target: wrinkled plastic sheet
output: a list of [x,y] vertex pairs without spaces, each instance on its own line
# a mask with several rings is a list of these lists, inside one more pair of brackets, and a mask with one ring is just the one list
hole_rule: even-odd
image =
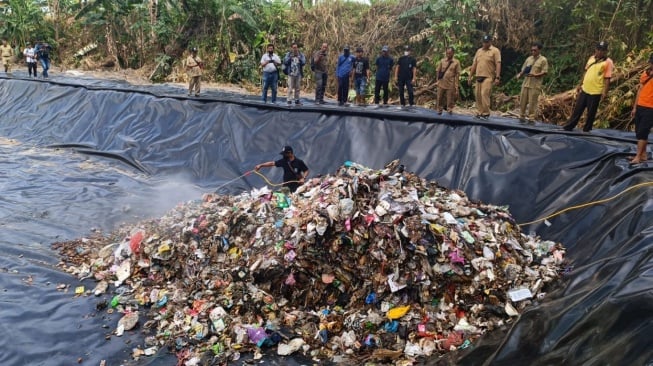
[[[51,242],[79,238],[96,228],[109,231],[119,223],[161,214],[181,201],[198,199],[202,192],[238,193],[265,184],[257,175],[243,175],[259,162],[276,159],[282,146],[290,143],[314,175],[333,172],[347,159],[377,169],[393,159],[400,159],[407,169],[450,188],[464,190],[471,198],[508,207],[518,222],[526,223],[576,205],[581,207],[521,228],[564,244],[572,264],[558,288],[508,326],[485,335],[466,350],[445,358],[426,360],[427,364],[509,365],[596,364],[634,365],[653,362],[649,338],[653,331],[653,187],[645,185],[622,193],[634,185],[653,181],[653,162],[632,166],[627,162],[634,153],[633,133],[595,129],[591,134],[569,133],[549,124],[523,125],[512,119],[496,117],[483,122],[464,115],[440,116],[423,109],[372,108],[316,106],[308,100],[300,107],[262,104],[254,97],[211,91],[198,98],[184,98],[184,90],[168,86],[132,86],[123,82],[56,76],[48,81],[0,77],[0,100],[4,107],[0,119],[0,318],[0,365],[34,365],[95,364],[107,359],[109,366],[130,360],[131,349],[143,341],[138,329],[107,341],[119,318],[94,309],[99,298],[73,298],[73,289],[80,281],[56,270],[57,256],[50,248]],[[137,364],[174,364],[174,357],[164,351]],[[281,182],[281,172],[274,169],[264,171],[273,182]],[[59,282],[72,285],[67,294],[54,289]],[[269,364],[301,361],[276,359]],[[607,200],[599,204],[582,205],[597,200]]]

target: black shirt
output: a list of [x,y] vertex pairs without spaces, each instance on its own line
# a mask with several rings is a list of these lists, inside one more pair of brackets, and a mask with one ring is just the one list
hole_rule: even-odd
[[413,71],[416,66],[416,61],[414,57],[404,55],[400,57],[397,63],[398,65],[398,80],[413,80]]
[[367,71],[369,68],[369,62],[368,58],[363,57],[361,58],[356,58],[354,61],[353,67],[355,75],[355,77],[367,76]]
[[300,159],[296,158],[291,161],[285,158],[275,161],[275,166],[283,168],[284,172],[283,176],[284,186],[288,187],[293,193],[300,185],[300,183],[292,181],[299,181],[302,177],[302,172],[308,171],[308,168],[304,162]]

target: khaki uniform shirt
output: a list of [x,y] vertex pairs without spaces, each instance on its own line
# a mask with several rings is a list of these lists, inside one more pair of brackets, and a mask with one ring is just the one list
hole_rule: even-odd
[[[523,71],[527,66],[531,66],[530,74],[539,74],[548,72],[548,61],[544,56],[540,55],[536,58],[530,56],[527,58],[522,67]],[[523,83],[523,87],[541,89],[543,81],[543,77],[526,77],[526,75],[523,75],[524,79]]]
[[438,80],[437,86],[443,89],[455,89],[458,87],[460,72],[461,74],[461,66],[459,60],[452,58],[451,62],[447,58],[443,58],[438,65],[437,70],[438,76],[439,73],[445,71],[444,75],[442,79]]
[[7,45],[0,45],[0,56],[4,58],[7,58],[13,56],[13,50],[11,46]]
[[477,51],[474,58],[474,62],[476,63],[476,73],[475,73],[477,77],[483,77],[496,78],[496,70],[497,64],[501,63],[501,54],[498,48],[491,46],[486,50],[480,47]]
[[187,57],[186,63],[186,67],[188,74],[190,77],[201,76],[202,74],[202,69],[200,66],[201,62],[202,62],[200,58],[196,56],[194,57],[191,55]]

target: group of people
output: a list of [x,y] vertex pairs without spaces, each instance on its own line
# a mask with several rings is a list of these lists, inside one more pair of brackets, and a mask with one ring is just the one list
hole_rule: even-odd
[[[40,61],[42,68],[42,74],[43,78],[49,78],[48,71],[50,67],[50,55],[52,48],[47,42],[37,41],[35,45],[32,45],[28,40],[22,54],[24,56],[30,78],[31,77],[37,78],[37,63]],[[13,61],[13,57],[15,56],[13,47],[9,45],[6,39],[3,39],[0,48],[0,55],[5,73],[10,73]]]
[[[365,56],[363,47],[356,47],[354,56],[350,52],[350,46],[344,46],[336,62],[335,76],[337,80],[337,99],[340,106],[348,105],[349,89],[352,85],[356,95],[355,103],[362,106],[366,105],[366,91],[372,72],[372,64],[375,69],[374,104],[388,105],[388,87],[393,78],[398,89],[401,106],[414,106],[414,87],[417,74],[416,60],[411,54],[411,46],[404,46],[402,56],[395,61],[389,54],[389,47],[383,45],[373,64]],[[271,102],[276,103],[279,74],[281,70],[288,76],[288,104],[301,104],[300,98],[301,82],[304,75],[304,68],[308,62],[315,78],[315,104],[325,104],[324,97],[329,73],[328,66],[328,44],[324,43],[308,58],[301,52],[297,43],[293,43],[291,48],[283,58],[276,54],[274,44],[267,45],[267,53],[262,56],[260,63],[263,73],[262,101],[267,102],[268,90],[272,91]],[[614,67],[613,61],[608,57],[608,42],[599,41],[584,67],[584,74],[577,88],[578,94],[571,117],[563,126],[564,130],[571,131],[577,126],[583,113],[587,110],[583,131],[588,133],[592,129],[600,102],[607,96]],[[501,51],[492,44],[492,36],[483,35],[482,45],[475,53],[471,67],[468,82],[475,85],[476,118],[487,120],[490,114],[492,88],[501,82]],[[535,120],[544,77],[548,74],[549,65],[547,58],[542,54],[543,44],[534,41],[531,45],[530,53],[515,78],[523,80],[520,95],[519,120],[530,124]],[[653,125],[653,83],[648,83],[653,76],[653,54],[647,69],[642,76],[632,113],[635,121],[638,144],[637,154],[630,162],[637,163],[645,161],[648,136]],[[446,47],[445,55],[436,65],[437,81],[436,107],[438,115],[446,111],[451,114],[459,94],[461,63],[454,56],[456,50],[452,47]],[[187,61],[187,67],[200,63],[199,59]],[[199,77],[197,83],[197,96],[199,92]]]
[[[279,75],[281,71],[288,76],[288,91],[287,104],[301,105],[300,97],[301,83],[304,73],[304,68],[309,62],[311,72],[313,72],[316,85],[315,90],[315,104],[325,104],[324,97],[329,73],[328,66],[328,43],[323,43],[320,48],[307,58],[300,50],[298,43],[293,43],[291,49],[282,57],[275,53],[275,47],[271,44],[267,45],[267,51],[262,57],[260,63],[262,70],[262,86],[261,101],[268,102],[268,91],[271,91],[271,102],[276,104]],[[389,84],[393,75],[398,87],[402,106],[409,105],[414,105],[414,85],[417,71],[415,58],[411,57],[411,50],[410,46],[405,46],[404,53],[396,62],[389,54],[389,46],[383,46],[379,55],[374,62],[376,68],[374,92],[374,104],[380,104],[382,91],[383,104],[387,105],[389,97]],[[344,46],[342,52],[338,58],[335,73],[338,84],[338,103],[341,107],[348,104],[350,86],[355,89],[355,103],[362,106],[366,104],[366,91],[372,75],[370,59],[364,56],[364,48],[356,47],[353,55],[349,46]],[[460,67],[451,70],[458,70],[458,76],[460,72]],[[405,99],[405,91],[408,95],[408,100]]]

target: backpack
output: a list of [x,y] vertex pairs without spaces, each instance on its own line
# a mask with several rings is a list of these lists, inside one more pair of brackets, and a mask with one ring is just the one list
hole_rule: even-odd
[[284,58],[284,65],[282,70],[285,75],[289,75],[290,69],[291,60],[290,57],[290,52],[288,52]]
[[314,56],[311,56],[310,61],[310,67],[311,71],[315,72],[316,65],[315,64]]

